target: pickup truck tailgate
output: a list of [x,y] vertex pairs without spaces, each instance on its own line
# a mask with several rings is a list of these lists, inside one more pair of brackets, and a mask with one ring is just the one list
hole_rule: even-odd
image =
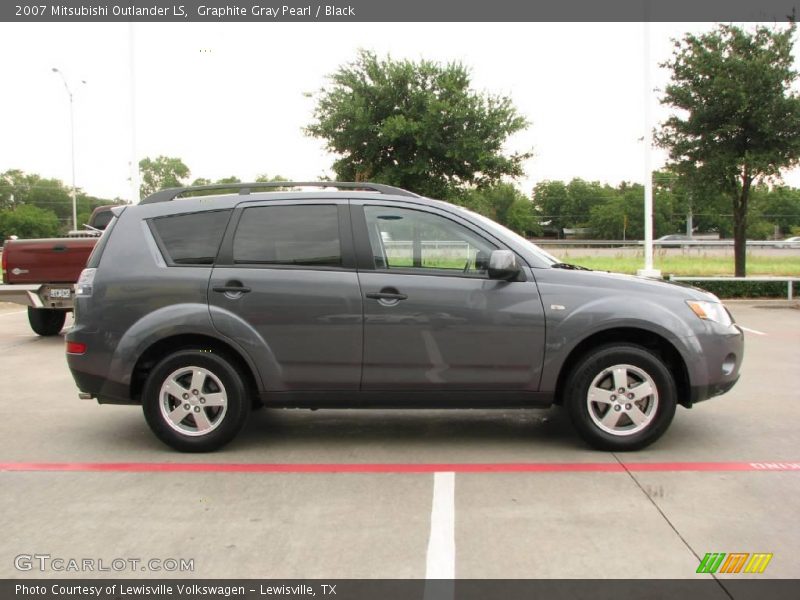
[[46,283],[75,283],[86,264],[88,258],[98,238],[54,238],[50,239],[20,240],[7,241],[4,247],[4,261],[5,268],[4,281],[9,284]]

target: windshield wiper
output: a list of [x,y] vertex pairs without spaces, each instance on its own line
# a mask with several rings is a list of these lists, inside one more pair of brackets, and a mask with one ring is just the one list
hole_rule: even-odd
[[561,269],[572,270],[590,271],[593,270],[579,265],[568,263],[561,262],[557,262],[549,266],[552,268],[559,268]]

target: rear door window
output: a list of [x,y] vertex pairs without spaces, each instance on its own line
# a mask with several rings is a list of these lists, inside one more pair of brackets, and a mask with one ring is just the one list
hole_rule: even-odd
[[342,267],[342,254],[337,205],[303,205],[260,206],[244,209],[233,242],[233,261],[237,264],[272,265],[316,267]]

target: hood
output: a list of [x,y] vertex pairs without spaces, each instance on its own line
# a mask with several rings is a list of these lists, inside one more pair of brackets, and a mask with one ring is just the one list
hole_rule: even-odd
[[[720,301],[715,295],[693,286],[682,283],[611,272],[599,271],[577,271],[552,268],[550,269],[538,269],[534,272],[538,280],[545,279],[549,282],[598,288],[617,293],[622,292],[675,297],[692,300]],[[545,273],[547,277],[539,277]]]

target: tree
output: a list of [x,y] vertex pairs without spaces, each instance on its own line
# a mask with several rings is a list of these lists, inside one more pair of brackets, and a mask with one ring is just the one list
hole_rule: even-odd
[[789,88],[797,78],[792,55],[795,24],[781,30],[759,26],[751,33],[733,25],[721,25],[712,31],[699,35],[689,34],[676,43],[672,58],[662,65],[673,72],[661,102],[681,111],[665,121],[656,135],[657,144],[668,149],[672,168],[689,179],[714,188],[729,197],[732,204],[736,276],[744,276],[746,272],[746,235],[750,193],[754,183],[779,177],[781,169],[796,165],[800,159],[800,98]]
[[278,182],[289,181],[288,179],[280,175],[270,176],[264,173],[257,176],[255,180],[257,182]]
[[534,214],[532,202],[521,192],[509,183],[500,183],[489,187],[467,191],[463,196],[452,200],[456,203],[490,218],[522,235],[541,235],[541,229]]
[[139,166],[141,178],[140,197],[144,198],[161,189],[173,187],[180,187],[186,184],[182,181],[190,175],[190,169],[177,157],[167,157],[162,155],[152,159],[147,157],[139,161]]
[[542,222],[555,231],[560,238],[564,228],[584,227],[590,224],[592,209],[602,204],[614,196],[615,190],[607,185],[602,185],[598,182],[588,182],[579,178],[575,178],[566,184],[560,181],[547,181],[541,182],[535,186],[533,194],[533,201]]
[[536,184],[533,191],[533,202],[543,224],[557,232],[560,238],[563,227],[572,227],[572,222],[567,216],[568,205],[569,201],[567,187],[562,181],[544,181]]
[[22,238],[32,238],[55,237],[59,232],[59,223],[58,218],[54,212],[31,205],[22,205],[12,209],[0,210],[0,241],[4,240],[13,235]]
[[[37,207],[47,212],[41,214],[55,214],[61,226],[62,233],[66,233],[71,223],[72,211],[72,203],[70,190],[62,181],[52,178],[45,178],[37,174],[24,172],[17,169],[12,169],[0,174],[0,209],[27,206]],[[118,199],[112,200],[90,196],[78,188],[76,195],[76,200],[79,228],[81,223],[87,222],[88,217],[97,206],[108,204],[120,204],[124,202]]]
[[0,174],[0,208],[9,208],[22,205],[31,205],[54,212],[59,219],[71,219],[72,210],[70,189],[57,179],[44,178],[37,174],[24,172],[17,169],[12,169]]
[[[593,237],[601,239],[642,239],[644,235],[644,207],[642,201],[644,190],[642,184],[631,184],[623,182],[613,193],[591,208],[591,215],[588,223],[592,230]],[[654,228],[656,232],[669,232],[672,209],[671,199],[668,194],[657,194],[654,200]]]
[[794,227],[800,225],[800,190],[795,189],[784,186],[776,186],[770,189],[766,186],[757,186],[753,191],[753,202],[755,214],[765,223],[767,223],[770,237],[776,231],[781,235],[788,235]]
[[407,60],[380,59],[373,53],[361,50],[355,62],[342,66],[330,76],[331,86],[319,90],[314,115],[315,121],[305,129],[307,134],[325,140],[327,149],[339,156],[332,167],[339,180],[379,182],[398,186],[429,196],[447,199],[454,197],[473,187],[485,187],[497,182],[504,176],[523,175],[522,162],[532,155],[528,153],[503,154],[503,146],[509,136],[527,127],[528,121],[518,114],[509,98],[477,93],[470,89],[469,73],[462,64],[452,63],[445,66],[424,60],[415,63]]

